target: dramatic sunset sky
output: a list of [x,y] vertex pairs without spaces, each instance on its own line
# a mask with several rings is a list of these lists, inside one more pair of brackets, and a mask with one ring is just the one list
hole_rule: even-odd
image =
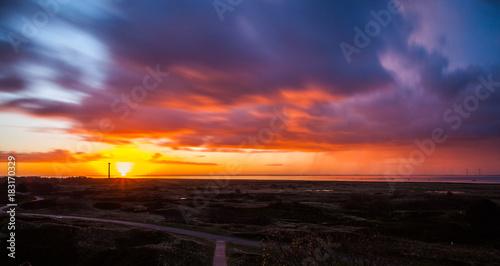
[[61,0],[23,1],[7,0],[0,3],[0,151],[5,167],[0,167],[0,176],[7,173],[7,155],[16,156],[17,175],[98,175],[107,173],[107,162],[112,163],[112,174],[117,176],[121,170],[132,175],[168,175],[224,173],[239,174],[440,174],[465,174],[465,168],[471,173],[500,174],[500,2],[491,0],[450,1],[420,0],[380,1],[216,0],[158,0],[146,1],[124,0],[93,1]]

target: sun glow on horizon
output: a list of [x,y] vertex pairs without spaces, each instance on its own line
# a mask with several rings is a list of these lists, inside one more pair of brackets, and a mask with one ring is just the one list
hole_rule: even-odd
[[120,176],[126,176],[126,174],[130,172],[132,169],[134,165],[134,163],[130,162],[117,162],[115,168],[116,166],[116,170],[122,175]]

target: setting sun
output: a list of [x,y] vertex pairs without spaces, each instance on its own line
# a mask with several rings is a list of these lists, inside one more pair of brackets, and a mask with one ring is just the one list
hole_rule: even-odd
[[134,165],[134,163],[130,162],[117,162],[116,165],[116,169],[121,175],[122,176],[126,176],[126,174],[130,172]]

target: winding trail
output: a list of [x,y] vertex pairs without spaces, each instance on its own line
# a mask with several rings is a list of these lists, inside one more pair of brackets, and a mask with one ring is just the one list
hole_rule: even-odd
[[[225,242],[232,242],[245,245],[254,246],[260,246],[259,242],[231,237],[218,235],[202,232],[172,227],[150,224],[134,222],[117,220],[86,217],[63,215],[40,214],[32,213],[16,213],[16,215],[31,216],[45,217],[63,219],[73,219],[108,223],[112,223],[158,230],[181,234],[204,238],[212,239],[216,240],[216,246],[213,263],[214,266],[225,266],[227,265],[225,253]],[[0,208],[0,213],[5,213],[4,209],[11,206],[7,205]],[[31,202],[43,200],[42,197],[35,196],[35,200],[31,201]]]
[[49,217],[63,219],[76,219],[80,220],[101,222],[127,225],[165,231],[181,234],[211,239],[224,241],[228,241],[241,244],[253,246],[260,246],[259,242],[247,240],[231,237],[218,235],[185,229],[163,226],[159,225],[142,223],[116,220],[86,217],[73,216],[59,215],[39,214],[31,213],[18,213],[21,215],[30,216]]
[[[9,207],[15,207],[18,205],[16,204],[8,204],[2,207],[0,207],[0,213],[4,213],[5,211],[3,210]],[[43,200],[43,198],[38,196],[33,196],[36,198],[33,200],[29,202],[32,202],[39,201]],[[18,192],[15,193],[18,194],[25,195],[25,196],[29,194]],[[12,206],[13,205],[15,206]]]

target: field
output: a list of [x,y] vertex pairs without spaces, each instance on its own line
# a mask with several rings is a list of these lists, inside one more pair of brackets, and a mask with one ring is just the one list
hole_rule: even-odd
[[[30,203],[34,196],[25,196],[17,212],[93,217],[164,225],[264,242],[261,249],[233,243],[227,243],[226,253],[230,265],[252,265],[266,263],[281,263],[278,258],[284,254],[290,263],[309,261],[310,265],[335,261],[339,264],[361,264],[371,262],[377,264],[449,265],[454,264],[494,264],[500,260],[500,184],[412,183],[297,181],[227,180],[222,181],[169,179],[99,179],[81,178],[59,179],[19,178],[22,190],[44,198]],[[90,265],[97,261],[112,260],[118,265],[129,257],[138,260],[134,265],[171,265],[211,265],[214,243],[210,240],[118,225],[67,219],[24,217],[19,218],[19,262],[29,261],[38,265],[49,265],[59,259],[72,264]],[[2,231],[6,226],[6,219],[2,219]]]

